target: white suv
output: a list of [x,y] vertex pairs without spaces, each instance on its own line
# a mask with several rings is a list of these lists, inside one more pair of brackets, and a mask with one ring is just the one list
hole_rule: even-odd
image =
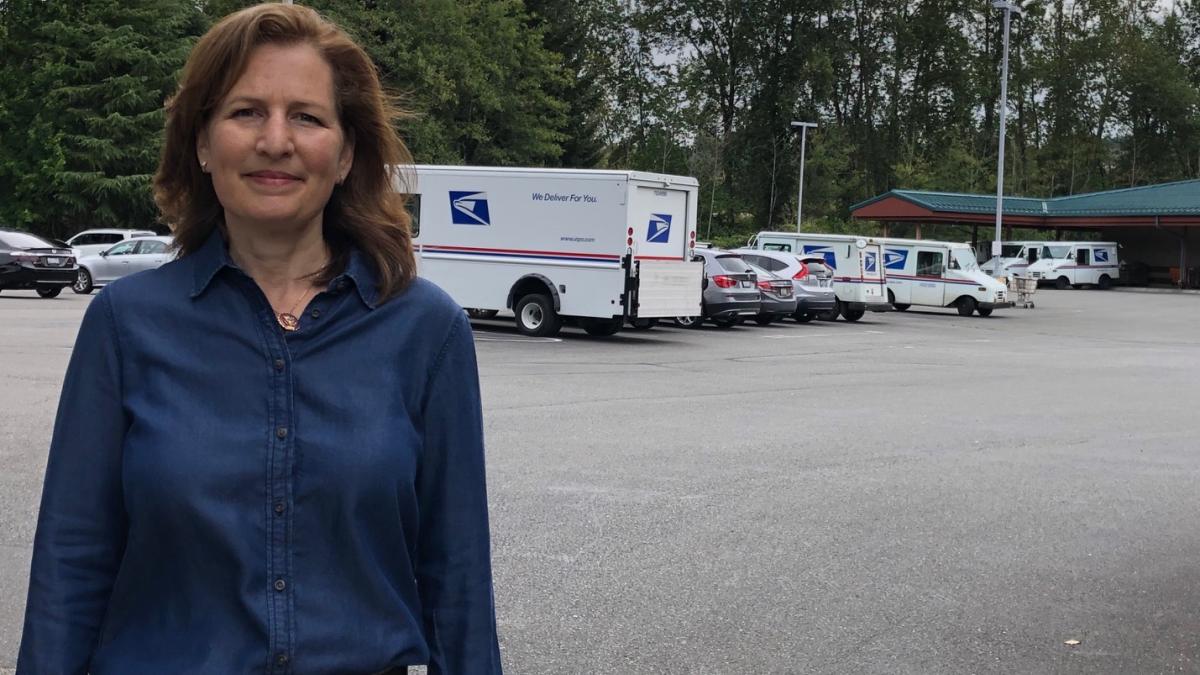
[[74,250],[76,258],[97,254],[111,247],[115,244],[125,240],[137,237],[156,236],[156,232],[149,230],[119,229],[88,229],[73,236],[65,242]]

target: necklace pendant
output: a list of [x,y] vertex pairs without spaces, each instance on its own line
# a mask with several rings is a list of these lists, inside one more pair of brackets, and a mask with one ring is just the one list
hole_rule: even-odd
[[299,319],[293,314],[285,312],[286,313],[276,313],[277,320],[282,329],[289,332],[293,332],[297,330],[299,326]]

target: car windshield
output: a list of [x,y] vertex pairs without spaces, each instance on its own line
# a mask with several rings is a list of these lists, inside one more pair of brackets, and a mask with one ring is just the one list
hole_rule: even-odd
[[739,256],[735,255],[724,255],[715,257],[718,263],[726,272],[741,274],[750,272],[749,264]]
[[1001,258],[1015,258],[1019,257],[1023,246],[1019,244],[1006,244],[1001,246]]
[[0,234],[0,244],[7,248],[14,249],[47,248],[53,248],[52,244],[34,235],[25,233],[15,232],[5,232]]
[[747,262],[743,260],[744,264],[753,272],[759,276],[760,280],[771,280],[776,278],[776,275],[754,264]]
[[968,248],[955,248],[951,250],[951,258],[957,264],[957,268],[963,271],[969,271],[977,269],[978,265],[973,249]]
[[1071,248],[1070,246],[1042,246],[1042,258],[1065,259],[1070,254]]

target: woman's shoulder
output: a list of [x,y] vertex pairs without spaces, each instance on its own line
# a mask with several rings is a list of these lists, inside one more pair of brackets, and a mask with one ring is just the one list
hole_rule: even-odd
[[463,314],[463,309],[442,289],[432,282],[421,277],[416,277],[406,286],[404,290],[387,304],[396,303],[398,308],[402,306],[407,314],[417,313],[430,316],[428,318],[454,319]]

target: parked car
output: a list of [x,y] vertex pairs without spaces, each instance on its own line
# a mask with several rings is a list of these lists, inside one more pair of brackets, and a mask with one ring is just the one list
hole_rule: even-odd
[[81,294],[88,294],[97,287],[103,286],[127,275],[146,270],[154,269],[173,259],[176,255],[170,248],[173,238],[161,236],[148,236],[128,239],[94,255],[84,256],[78,260],[78,267],[72,285],[72,291]]
[[0,233],[0,289],[34,289],[42,298],[52,298],[58,296],[64,287],[71,284],[76,275],[76,262],[71,249],[27,232],[3,229]]
[[78,233],[67,240],[67,244],[75,251],[76,258],[98,254],[120,242],[137,237],[156,236],[157,233],[151,230],[135,229],[89,229]]
[[823,256],[818,254],[797,254],[789,252],[754,249],[737,249],[737,253],[750,263],[763,268],[778,276],[791,279],[797,306],[792,316],[798,322],[807,322],[818,316],[827,315],[837,309],[837,299],[833,285],[834,273]]
[[760,312],[753,318],[759,326],[765,326],[777,320],[781,320],[794,314],[796,310],[797,300],[794,294],[793,285],[791,280],[776,275],[750,262],[743,257],[744,261],[757,276],[757,284],[760,294]]
[[683,327],[697,327],[707,318],[720,328],[729,328],[737,324],[740,318],[758,315],[761,303],[757,285],[757,276],[737,254],[717,249],[697,248],[693,260],[704,263],[704,273],[702,283],[702,316],[675,316],[675,325]]

